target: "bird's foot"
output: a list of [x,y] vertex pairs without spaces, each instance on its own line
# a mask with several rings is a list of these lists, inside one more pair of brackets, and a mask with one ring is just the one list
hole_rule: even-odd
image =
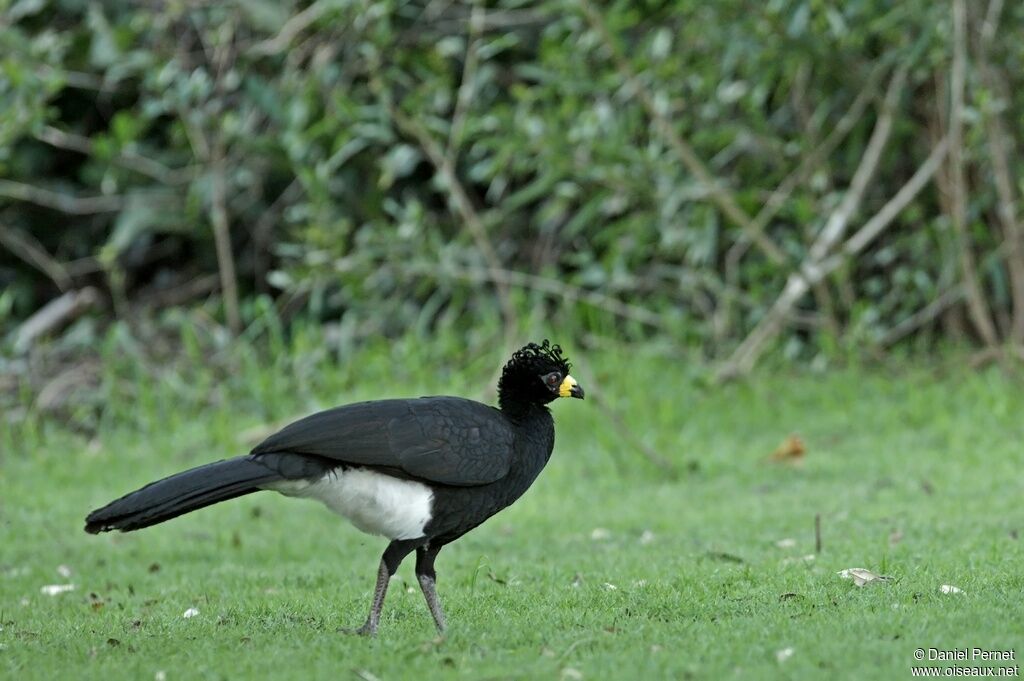
[[342,628],[338,629],[339,632],[348,635],[355,635],[373,637],[377,635],[377,624],[368,621],[358,628]]

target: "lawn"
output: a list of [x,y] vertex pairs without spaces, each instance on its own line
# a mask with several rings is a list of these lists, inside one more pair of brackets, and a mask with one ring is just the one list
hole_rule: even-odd
[[[398,346],[368,350],[343,361],[323,356],[305,374],[280,361],[240,360],[240,371],[225,377],[196,368],[188,376],[137,377],[126,368],[104,384],[106,407],[92,436],[32,417],[0,433],[0,677],[21,679],[436,678],[671,679],[776,678],[909,678],[915,649],[976,647],[1009,650],[1024,640],[1024,512],[1024,395],[1019,382],[994,370],[971,373],[952,358],[925,364],[811,372],[777,368],[740,383],[709,388],[678,358],[614,347],[571,355],[588,396],[599,395],[643,441],[673,463],[679,474],[669,475],[646,460],[591,400],[556,402],[557,442],[552,462],[520,502],[440,553],[439,588],[451,625],[446,637],[437,637],[407,561],[392,584],[377,639],[366,639],[337,632],[364,619],[383,540],[362,535],[318,505],[262,493],[220,505],[142,532],[92,537],[80,530],[87,511],[137,486],[191,465],[244,452],[263,426],[325,406],[374,397],[442,393],[481,397],[500,357],[475,358],[460,369],[454,356],[422,363]],[[796,463],[770,463],[767,458],[790,434],[799,434],[807,451]],[[891,579],[859,588],[836,573],[857,566]],[[48,596],[41,587],[73,583],[74,591]],[[815,547],[815,515],[820,515],[822,545]]]

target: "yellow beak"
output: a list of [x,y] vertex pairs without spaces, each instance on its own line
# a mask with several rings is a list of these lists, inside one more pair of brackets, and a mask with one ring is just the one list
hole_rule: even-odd
[[559,397],[572,397],[582,399],[584,398],[584,392],[575,379],[570,375],[566,375],[559,388]]

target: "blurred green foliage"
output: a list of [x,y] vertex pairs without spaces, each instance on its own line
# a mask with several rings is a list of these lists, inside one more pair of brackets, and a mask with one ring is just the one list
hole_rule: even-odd
[[[118,315],[207,275],[206,291],[222,286],[229,259],[243,299],[269,292],[286,320],[297,311],[345,322],[367,334],[516,322],[517,315],[566,317],[585,328],[629,336],[663,333],[715,355],[735,345],[766,313],[849,188],[881,111],[886,85],[904,67],[908,77],[896,103],[892,133],[848,231],[854,232],[903,186],[950,127],[950,73],[954,48],[951,5],[923,0],[820,0],[621,2],[499,0],[485,3],[354,0],[103,3],[72,0],[0,0],[0,222],[5,250],[0,253],[0,321],[22,319],[64,287],[101,286]],[[1024,4],[967,2],[967,62],[962,155],[966,185],[965,240],[956,238],[950,162],[877,239],[812,289],[786,318],[785,348],[794,355],[890,342],[894,327],[946,294],[950,302],[907,335],[927,345],[943,334],[972,335],[961,301],[963,247],[976,255],[978,284],[997,327],[1006,336],[1024,307],[1013,295],[1013,273],[1024,266],[1012,244],[1024,162],[1011,152],[1024,130]],[[792,190],[764,215],[763,230],[780,255],[772,258],[722,206],[722,193],[755,224],[773,192],[788,181]],[[714,181],[694,175],[675,139],[689,147]],[[222,217],[229,248],[218,253],[215,231]],[[992,150],[1010,150],[1002,178]],[[1010,197],[997,191],[1010,178]]]

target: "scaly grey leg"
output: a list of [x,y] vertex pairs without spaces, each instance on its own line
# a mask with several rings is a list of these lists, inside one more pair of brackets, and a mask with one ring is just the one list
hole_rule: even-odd
[[417,549],[416,574],[429,609],[439,632],[443,633],[446,627],[446,621],[436,590],[436,573],[434,567],[434,560],[441,547]]
[[368,616],[364,624],[358,630],[345,629],[344,632],[368,636],[376,635],[378,628],[380,616],[390,580],[397,570],[402,561],[416,546],[416,542],[407,540],[401,541],[396,540],[390,543],[383,554],[379,567],[373,598]]

